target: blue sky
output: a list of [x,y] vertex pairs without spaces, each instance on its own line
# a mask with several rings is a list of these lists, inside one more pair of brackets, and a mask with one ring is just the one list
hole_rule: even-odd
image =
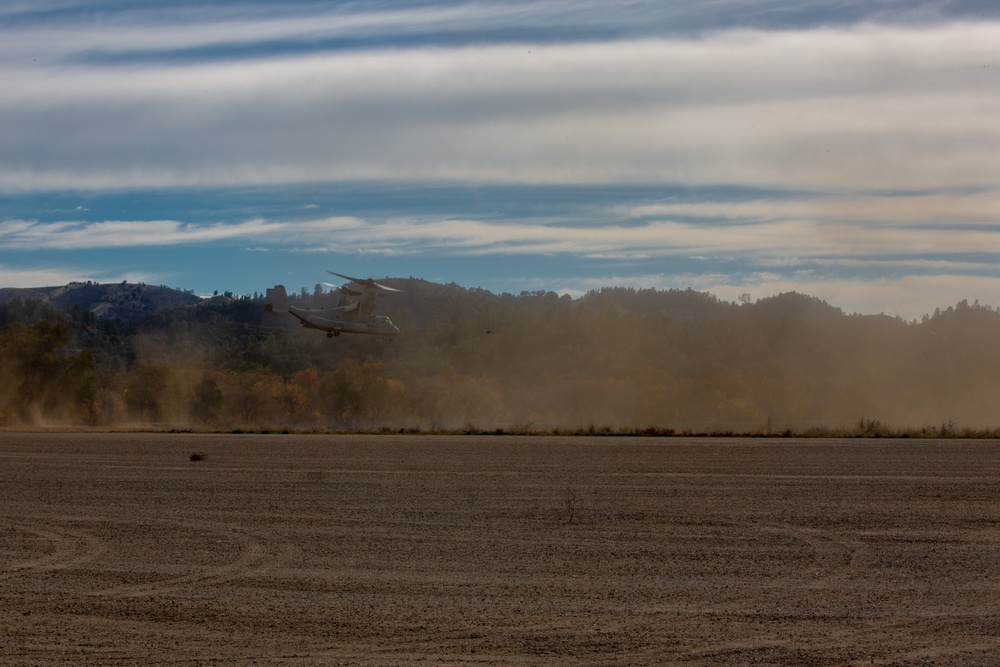
[[78,280],[139,281],[194,290],[253,293],[279,282],[295,289],[326,281],[326,269],[359,276],[411,276],[504,292],[544,289],[575,295],[609,285],[706,290],[731,301],[746,292],[756,299],[795,289],[850,311],[916,317],[964,299],[1000,306],[1000,7],[994,0],[703,0],[699,2],[267,2],[7,0],[0,11],[0,286],[41,286]]

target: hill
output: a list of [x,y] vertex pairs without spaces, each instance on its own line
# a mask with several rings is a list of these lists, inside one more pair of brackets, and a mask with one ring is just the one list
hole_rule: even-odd
[[127,283],[105,284],[87,283],[72,283],[62,286],[31,288],[0,288],[0,303],[9,303],[15,300],[45,302],[57,309],[72,312],[82,311],[93,314],[95,319],[109,319],[123,321],[131,321],[159,311],[196,304],[201,300],[191,292],[160,286]]

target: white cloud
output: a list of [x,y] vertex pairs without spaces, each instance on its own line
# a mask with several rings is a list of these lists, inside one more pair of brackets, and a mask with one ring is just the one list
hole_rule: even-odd
[[918,319],[932,311],[936,307],[945,308],[964,300],[977,300],[986,305],[1000,305],[1000,276],[974,276],[947,273],[935,275],[908,275],[860,280],[836,280],[798,275],[790,276],[767,276],[754,281],[754,277],[728,284],[723,281],[699,287],[724,299],[735,300],[743,293],[750,293],[754,299],[794,291],[818,297],[848,313],[876,314],[881,313],[909,320]]
[[454,255],[535,255],[568,254],[598,258],[642,259],[683,256],[743,257],[756,262],[819,261],[870,260],[888,256],[917,258],[966,253],[1000,254],[1000,233],[984,225],[956,232],[948,226],[883,226],[844,221],[832,224],[809,220],[782,219],[724,224],[653,219],[638,225],[568,225],[529,220],[492,222],[469,219],[396,219],[378,222],[343,216],[294,222],[254,219],[239,223],[193,224],[174,221],[35,222],[12,220],[0,223],[0,249],[70,249],[160,246],[235,241],[242,243],[266,241],[272,247],[306,247],[313,251],[350,249],[354,252],[394,254],[424,252]]
[[180,2],[163,6],[153,2],[101,6],[100,21],[89,20],[95,10],[93,3],[75,0],[7,0],[0,8],[0,18],[14,18],[13,28],[0,43],[0,53],[22,58],[26,48],[45,46],[45,54],[65,58],[96,53],[133,55],[180,50],[213,50],[278,42],[306,47],[337,39],[440,38],[443,34],[478,42],[519,35],[526,30],[553,35],[561,42],[573,34],[696,35],[742,25],[769,26],[780,31],[807,24],[848,25],[869,21],[901,25],[924,25],[967,17],[979,21],[998,14],[993,6],[966,6],[945,0],[843,0],[832,4],[827,0],[706,0],[696,3],[667,3],[642,0],[618,4],[613,13],[600,0],[475,0],[467,2],[430,2],[412,6],[398,3],[222,2],[203,4]]
[[638,258],[702,255],[783,258],[790,256],[813,258],[924,255],[947,253],[1000,253],[1000,234],[986,228],[966,230],[959,234],[948,228],[883,228],[860,223],[825,225],[812,221],[783,220],[754,223],[717,225],[671,221],[655,221],[635,226],[608,225],[598,226],[574,226],[547,224],[488,223],[474,220],[406,221],[367,225],[337,233],[331,242],[369,250],[382,247],[434,248],[437,252],[482,255],[565,253]]
[[1000,169],[1000,65],[995,46],[1000,40],[1000,23],[979,23],[917,28],[874,26],[782,32],[729,31],[700,38],[549,45],[506,45],[324,53],[229,62],[110,65],[29,65],[9,59],[0,64],[0,120],[6,129],[0,140],[0,188],[7,190],[379,179],[562,183],[659,182],[749,184],[813,189],[995,187]]
[[34,268],[13,267],[0,264],[0,286],[4,287],[27,288],[63,285],[73,282],[83,282],[90,280],[97,282],[109,283],[122,281],[156,283],[159,279],[156,273],[148,272],[135,272],[115,273],[104,270],[78,269],[64,267]]
[[667,202],[617,207],[614,213],[627,217],[690,217],[708,220],[751,220],[806,219],[827,223],[848,222],[861,222],[894,226],[957,225],[1000,225],[1000,191],[983,192],[968,192],[908,193],[891,195],[858,194],[830,195],[794,198],[777,197],[747,201]]
[[971,276],[959,274],[908,275],[870,280],[829,279],[802,273],[792,275],[764,272],[742,275],[731,275],[715,273],[690,274],[609,275],[564,279],[556,289],[542,282],[525,283],[524,289],[548,289],[578,297],[591,290],[612,285],[659,289],[692,289],[713,294],[726,301],[737,302],[742,294],[748,294],[755,300],[789,292],[797,292],[815,296],[848,313],[876,314],[880,313],[909,320],[919,319],[938,307],[943,308],[957,304],[960,300],[979,300],[983,305],[1000,306],[1000,276]]
[[21,288],[54,285],[62,285],[72,281],[80,279],[79,274],[59,268],[49,268],[29,269],[8,267],[0,264],[0,286],[7,287],[17,287]]
[[[397,38],[432,33],[458,33],[482,30],[521,29],[525,26],[557,28],[566,27],[567,19],[574,25],[592,25],[607,28],[609,24],[619,22],[608,16],[604,3],[583,0],[535,2],[473,2],[390,8],[374,5],[329,5],[287,2],[255,5],[249,11],[238,3],[220,3],[199,6],[141,7],[118,12],[105,11],[101,22],[85,25],[78,21],[51,22],[35,28],[22,26],[6,35],[0,46],[0,54],[12,58],[19,57],[44,43],[46,55],[63,59],[91,55],[170,53],[174,51],[219,49],[281,42],[308,45],[336,39]],[[23,4],[18,14],[38,10],[37,1]],[[6,6],[0,9],[0,16],[14,13]]]
[[255,219],[239,223],[197,224],[168,220],[121,221],[86,222],[66,221],[45,223],[17,220],[0,222],[0,248],[21,249],[78,249],[162,246],[186,244],[202,244],[231,240],[268,239],[280,245],[321,235],[327,236],[358,227],[362,223],[354,218],[327,218],[300,222],[277,222]]

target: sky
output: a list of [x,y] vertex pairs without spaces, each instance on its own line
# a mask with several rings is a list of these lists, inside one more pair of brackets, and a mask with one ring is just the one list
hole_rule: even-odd
[[294,290],[333,280],[326,270],[362,277],[413,277],[498,292],[551,291],[576,296],[606,286],[707,291],[729,301],[795,291],[821,298],[845,311],[915,318],[965,299],[1000,307],[1000,4],[993,0],[670,0],[415,1],[4,0],[0,16],[0,286],[31,287],[85,281],[161,284],[196,292],[253,294],[279,282]]

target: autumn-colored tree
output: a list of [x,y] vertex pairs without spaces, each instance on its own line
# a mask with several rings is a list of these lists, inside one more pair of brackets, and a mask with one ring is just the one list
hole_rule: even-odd
[[387,390],[386,365],[378,362],[359,363],[353,360],[347,360],[335,371],[323,377],[321,381],[321,391],[331,409],[330,414],[338,424],[345,425],[372,424],[383,416],[384,402]]

